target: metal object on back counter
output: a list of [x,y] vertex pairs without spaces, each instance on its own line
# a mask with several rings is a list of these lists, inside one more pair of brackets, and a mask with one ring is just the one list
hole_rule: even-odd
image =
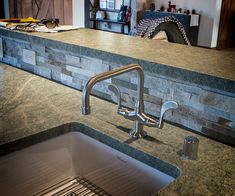
[[196,160],[197,158],[199,142],[199,139],[197,137],[191,136],[187,136],[186,138],[185,136],[184,142],[182,154],[182,159],[185,160]]
[[47,19],[42,19],[41,22],[43,24],[49,29],[52,29],[58,26],[59,24],[59,19],[57,18],[51,18]]

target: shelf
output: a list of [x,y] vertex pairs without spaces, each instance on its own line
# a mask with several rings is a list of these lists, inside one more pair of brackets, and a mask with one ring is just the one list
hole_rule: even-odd
[[125,22],[121,22],[113,19],[102,19],[96,18],[98,19],[92,19],[91,17],[90,21],[104,22],[111,23],[119,24],[128,25],[131,23],[127,22],[129,23]]
[[124,34],[124,27],[125,25],[128,26],[128,34],[130,30],[130,23],[128,22],[129,23],[125,22],[121,22],[113,19],[102,19],[96,18],[98,19],[92,18],[89,20],[94,22],[93,27],[93,29],[97,29],[97,24],[95,23],[100,22],[105,22],[110,23],[117,24],[121,25],[121,33]]

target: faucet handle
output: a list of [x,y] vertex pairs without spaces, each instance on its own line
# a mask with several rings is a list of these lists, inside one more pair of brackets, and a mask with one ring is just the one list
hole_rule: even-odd
[[177,109],[178,107],[178,106],[177,102],[173,101],[168,101],[164,103],[163,104],[161,108],[159,121],[158,128],[161,128],[162,127],[162,123],[165,112],[167,112],[169,110],[173,109]]
[[121,102],[121,93],[119,88],[115,85],[112,85],[112,84],[108,86],[108,89],[116,95],[117,99],[117,106],[118,104],[117,112],[118,114],[123,116],[125,118],[132,120],[135,118],[135,113],[134,111],[130,111],[126,108],[122,107]]
[[114,93],[117,98],[117,104],[118,106],[117,111],[118,111],[122,108],[121,103],[121,93],[119,88],[115,85],[110,84],[108,87],[109,90]]

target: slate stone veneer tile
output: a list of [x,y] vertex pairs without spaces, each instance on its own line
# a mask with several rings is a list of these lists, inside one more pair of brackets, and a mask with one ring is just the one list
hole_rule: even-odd
[[[4,56],[1,60],[6,63],[23,69],[36,74],[77,89],[81,91],[86,82],[91,76],[132,63],[140,64],[144,70],[145,76],[144,90],[145,108],[145,112],[157,117],[160,115],[160,107],[164,101],[173,100],[178,101],[179,107],[177,110],[169,112],[164,116],[166,120],[182,125],[188,128],[211,136],[225,142],[234,140],[227,138],[235,137],[235,88],[234,81],[232,81],[174,68],[170,68],[164,65],[109,53],[93,49],[70,44],[66,44],[37,37],[33,37],[23,34],[12,32],[7,32],[0,30],[3,40]],[[122,93],[122,97],[123,105],[134,108],[136,97],[136,92],[138,79],[136,72],[131,72],[96,84],[92,92],[96,95],[104,99],[115,101],[115,97],[108,89],[108,85],[112,83],[118,86]],[[36,52],[36,66],[27,64],[22,61],[22,49],[29,49]]]

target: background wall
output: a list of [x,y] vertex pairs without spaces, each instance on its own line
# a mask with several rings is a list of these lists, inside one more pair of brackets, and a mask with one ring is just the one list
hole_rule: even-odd
[[73,17],[73,25],[76,26],[81,27],[85,27],[85,0],[74,0],[72,1]]
[[[201,16],[200,20],[200,24],[198,40],[198,46],[210,47],[212,48],[217,46],[218,33],[219,27],[219,23],[220,15],[222,0],[206,0],[208,1],[202,0],[171,0],[172,4],[176,4],[176,8],[191,9],[189,10],[195,9]],[[137,20],[141,18],[144,10],[149,9],[149,5],[154,2],[157,10],[160,9],[161,5],[168,6],[168,0],[131,0],[136,1],[135,6],[134,11],[136,8],[137,14]],[[80,27],[84,27],[84,4],[85,0],[73,0],[73,24]],[[118,32],[120,31],[120,25],[112,25],[112,28],[106,24],[102,24],[101,29],[111,29]],[[109,18],[116,18],[116,14],[112,14]],[[133,21],[132,24],[133,27]],[[133,6],[133,1],[132,4]]]
[[[191,9],[189,10],[195,9],[201,16],[200,21],[200,25],[198,41],[198,45],[208,47],[216,47],[217,43],[219,24],[220,15],[221,7],[222,0],[206,0],[208,1],[202,0],[171,0],[172,4],[176,4],[176,8]],[[153,0],[154,3],[155,1],[156,9],[160,9],[161,5],[164,5],[166,8],[168,5],[168,1],[170,0]]]
[[[1,15],[0,13],[2,19],[3,18],[5,17],[6,18],[10,18],[9,11],[9,1],[7,0],[3,0],[5,1],[1,1],[1,9],[0,7],[1,11]],[[3,5],[4,3],[4,7]]]

